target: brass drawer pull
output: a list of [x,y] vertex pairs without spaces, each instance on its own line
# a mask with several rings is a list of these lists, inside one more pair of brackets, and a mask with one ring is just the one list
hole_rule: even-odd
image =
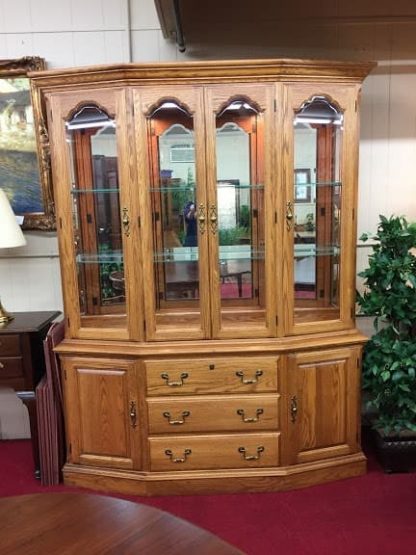
[[164,412],[163,415],[166,419],[167,418],[170,425],[181,425],[185,423],[185,419],[191,415],[190,411],[183,411],[182,414],[182,419],[172,419],[171,414],[170,412]]
[[0,362],[0,369],[4,369],[4,367],[5,367],[3,363]]
[[242,417],[242,421],[245,423],[254,423],[259,421],[259,416],[264,413],[264,409],[258,408],[260,409],[256,409],[256,416],[254,417],[247,417],[246,418],[244,409],[239,409],[235,412]]
[[161,378],[166,381],[167,385],[170,387],[179,387],[184,385],[184,380],[188,377],[188,373],[183,372],[185,373],[181,373],[180,377],[180,381],[169,381],[169,376],[166,372],[161,374]]
[[137,414],[136,403],[133,401],[131,401],[130,408],[130,417],[131,425],[134,429],[137,425]]
[[248,461],[252,461],[259,460],[261,452],[262,453],[266,449],[262,446],[260,446],[256,448],[257,454],[255,455],[247,455],[246,452],[246,448],[244,447],[240,447],[238,448],[238,452],[243,454],[243,456],[244,460]]
[[298,410],[297,401],[297,397],[296,395],[291,397],[290,404],[291,420],[294,424],[296,421]]
[[186,449],[185,448],[183,457],[175,457],[170,449],[166,449],[165,451],[165,455],[168,456],[173,463],[182,463],[186,462],[188,456],[192,453],[191,449]]
[[244,371],[238,371],[236,372],[236,376],[240,377],[243,384],[247,385],[252,384],[254,384],[258,382],[258,378],[263,375],[263,371],[259,370],[256,370],[255,375],[255,377],[251,379],[245,379],[244,376]]

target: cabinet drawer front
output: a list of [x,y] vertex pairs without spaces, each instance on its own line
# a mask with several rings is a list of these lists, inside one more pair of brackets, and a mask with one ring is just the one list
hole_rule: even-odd
[[237,434],[186,436],[180,436],[157,438],[149,438],[151,465],[151,471],[167,471],[209,469],[242,468],[254,468],[275,466],[279,465],[279,433],[259,433],[257,434]]
[[213,358],[201,359],[170,359],[146,362],[147,382],[147,395],[180,395],[198,393],[222,393],[277,392],[278,373],[278,357],[234,357],[217,359]]
[[215,397],[211,396],[204,399],[200,399],[189,397],[152,399],[148,399],[149,430],[151,434],[166,433],[206,432],[233,431],[278,430],[279,421],[278,417],[279,395],[250,395],[246,396],[229,396]]
[[19,335],[0,335],[0,357],[5,356],[16,356],[20,355],[21,351],[20,344]]
[[4,358],[0,357],[0,378],[7,378],[18,377],[23,375],[23,365],[21,357],[9,358]]

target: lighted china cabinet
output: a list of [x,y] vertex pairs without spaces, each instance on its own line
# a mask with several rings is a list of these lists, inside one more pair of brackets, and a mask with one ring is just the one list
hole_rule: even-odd
[[33,73],[32,80],[46,101],[54,183],[67,328],[65,341],[58,347],[64,374],[68,457],[64,470],[65,483],[139,494],[193,493],[282,490],[364,473],[365,459],[360,447],[359,393],[361,349],[365,339],[355,328],[354,311],[358,136],[360,86],[373,64],[300,60],[255,60],[176,64],[103,66]]

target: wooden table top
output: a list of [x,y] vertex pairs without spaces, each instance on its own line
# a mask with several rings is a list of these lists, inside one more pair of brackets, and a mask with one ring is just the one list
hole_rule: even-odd
[[0,553],[11,555],[46,555],[50,554],[101,555],[241,555],[241,552],[214,535],[188,522],[156,508],[133,502],[101,495],[77,493],[42,493],[0,499],[0,520],[1,526]]
[[37,311],[33,312],[12,312],[13,319],[0,325],[0,334],[24,333],[33,332],[38,332],[49,323],[56,319],[61,313],[58,311]]

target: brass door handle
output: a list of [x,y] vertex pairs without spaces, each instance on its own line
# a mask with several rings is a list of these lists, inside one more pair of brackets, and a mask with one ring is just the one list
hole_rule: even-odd
[[0,369],[4,369],[5,366],[4,365],[1,361],[0,363]]
[[295,395],[296,396],[292,396],[290,402],[290,406],[291,420],[294,424],[296,421],[298,411],[297,400],[297,396]]
[[254,378],[248,379],[244,378],[244,371],[237,371],[235,375],[241,378],[241,382],[246,385],[258,383],[258,378],[263,375],[263,371],[260,370],[256,370]]
[[130,236],[130,219],[128,211],[128,208],[124,207],[122,211],[122,223],[125,236],[128,237]]
[[198,209],[198,214],[199,230],[201,235],[205,233],[206,218],[205,215],[205,208],[204,206],[201,202]]
[[171,414],[170,412],[164,412],[163,415],[166,419],[167,418],[170,425],[181,425],[185,423],[185,419],[191,415],[190,411],[183,411],[182,414],[182,418],[176,419],[172,419]]
[[256,410],[256,416],[254,417],[247,417],[246,418],[244,409],[239,409],[235,412],[242,417],[242,421],[245,423],[254,423],[259,421],[259,416],[264,413],[264,410],[261,408],[257,409]]
[[210,211],[209,220],[210,220],[211,232],[215,235],[217,231],[218,224],[217,213],[217,209],[215,205],[211,205],[209,211]]
[[248,461],[252,461],[259,460],[261,453],[265,450],[264,446],[258,446],[256,450],[257,454],[255,455],[247,455],[246,453],[247,451],[245,447],[240,447],[238,448],[238,452],[243,454],[243,456],[244,460]]
[[134,429],[137,425],[137,414],[136,403],[133,401],[131,401],[130,408],[130,417],[131,425]]
[[294,218],[293,207],[293,206],[292,202],[288,201],[286,207],[286,219],[287,231],[290,231],[292,227],[292,222]]
[[161,374],[161,378],[166,381],[166,384],[170,387],[179,387],[184,385],[184,380],[188,377],[188,373],[184,373],[186,372],[180,374],[180,381],[170,381],[169,375],[167,373],[163,373]]
[[186,462],[188,456],[192,453],[191,449],[185,449],[184,452],[183,457],[175,457],[173,453],[170,449],[166,449],[165,451],[165,455],[168,456],[173,463],[182,463]]

